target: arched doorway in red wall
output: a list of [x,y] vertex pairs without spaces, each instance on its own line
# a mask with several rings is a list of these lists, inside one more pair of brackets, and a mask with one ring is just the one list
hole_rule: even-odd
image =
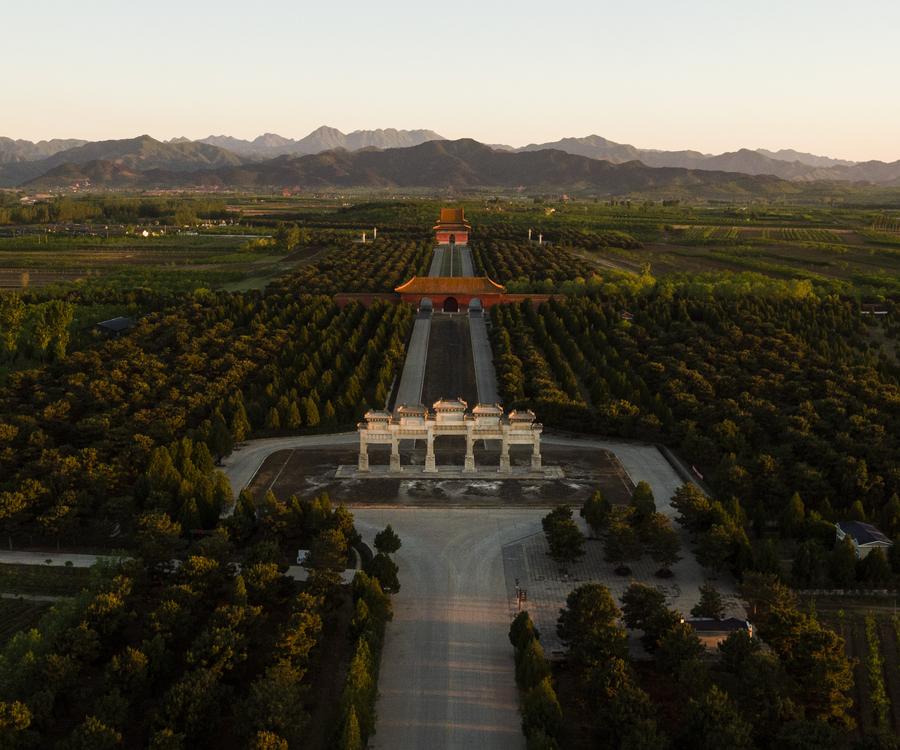
[[455,297],[448,297],[444,299],[443,308],[443,312],[448,313],[455,313],[459,311],[459,303]]

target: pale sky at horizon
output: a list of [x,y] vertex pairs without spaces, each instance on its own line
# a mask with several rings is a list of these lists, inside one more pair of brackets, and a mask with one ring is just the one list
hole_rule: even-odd
[[460,0],[440,6],[403,0],[332,3],[274,0],[258,3],[159,0],[151,5],[105,0],[27,2],[3,0],[0,12],[4,32],[0,52],[0,135],[35,140],[57,137],[122,138],[147,133],[161,139],[226,134],[249,139],[267,131],[298,139],[323,123],[341,129],[430,128],[449,138],[471,137],[486,143],[524,144],[592,134],[644,148],[693,149],[714,153],[742,148],[789,148],[848,159],[900,160],[899,44],[900,3],[888,0],[860,0],[854,4],[822,0],[760,0],[731,9],[726,1],[686,0],[678,5],[654,0],[633,4],[578,0],[558,4]]

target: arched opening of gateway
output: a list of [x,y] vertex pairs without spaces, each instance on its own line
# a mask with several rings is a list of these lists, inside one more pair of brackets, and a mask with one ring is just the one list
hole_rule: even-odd
[[453,297],[448,297],[444,299],[443,308],[443,312],[448,313],[455,313],[459,311],[459,305],[457,299]]
[[468,309],[470,313],[482,314],[483,309],[482,301],[478,298],[474,298],[469,302]]
[[449,237],[449,244],[454,245],[456,242],[456,238],[455,234],[450,234]]
[[433,304],[430,298],[425,297],[420,300],[419,305],[419,312],[431,313],[433,309]]

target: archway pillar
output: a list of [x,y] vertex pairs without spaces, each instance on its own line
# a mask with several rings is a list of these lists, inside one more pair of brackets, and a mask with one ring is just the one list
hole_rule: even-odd
[[369,459],[367,449],[367,443],[365,433],[361,428],[360,430],[360,439],[358,463],[358,470],[361,472],[369,472]]
[[502,427],[502,433],[500,459],[499,472],[506,474],[511,473],[511,467],[509,449],[509,426],[505,424]]
[[433,429],[429,427],[427,430],[426,439],[426,447],[425,466],[424,471],[430,473],[437,473],[435,454],[434,451],[434,434]]
[[470,421],[466,426],[467,427],[466,438],[466,451],[463,472],[475,472],[474,447],[474,438],[473,434],[474,426]]
[[399,440],[395,435],[391,437],[390,472],[401,472],[401,467],[399,449]]
[[539,471],[542,467],[542,460],[540,447],[541,441],[541,432],[533,431],[533,450],[531,458],[531,469],[534,471]]

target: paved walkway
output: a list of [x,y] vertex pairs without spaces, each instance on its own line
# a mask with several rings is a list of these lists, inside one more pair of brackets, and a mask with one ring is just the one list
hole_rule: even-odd
[[370,739],[369,748],[435,748],[522,749],[525,745],[518,711],[512,648],[507,638],[510,619],[510,608],[501,552],[504,542],[515,539],[539,522],[541,510],[383,509],[354,508],[355,525],[368,542],[389,522],[402,539],[402,547],[396,555],[402,589],[394,598],[394,620],[388,625],[380,674],[376,734]]
[[470,312],[469,317],[469,332],[472,346],[478,401],[483,404],[494,404],[500,401],[491,348],[483,312]]
[[445,245],[440,245],[435,247],[432,260],[429,271],[429,276],[435,277],[441,276],[441,270],[444,259],[444,253],[449,250],[449,246]]
[[458,247],[461,264],[461,272],[457,275],[466,276],[474,276],[475,274],[470,249],[466,246]]
[[419,313],[414,323],[414,327],[406,355],[395,402],[395,406],[402,404],[414,405],[421,403],[424,384],[429,339],[431,328],[431,313]]

